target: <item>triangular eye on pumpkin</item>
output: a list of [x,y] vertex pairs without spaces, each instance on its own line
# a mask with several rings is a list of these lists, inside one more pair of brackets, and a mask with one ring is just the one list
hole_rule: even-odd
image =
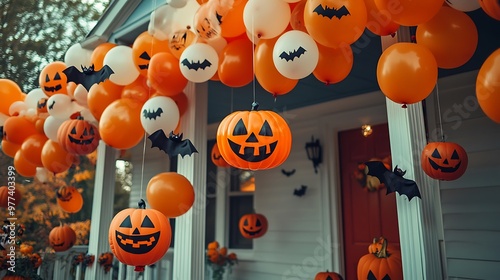
[[147,77],[147,74],[149,66],[149,61],[153,55],[159,52],[165,52],[168,48],[169,44],[168,40],[159,40],[150,34],[146,31],[138,36],[134,41],[132,48],[132,54],[134,63],[139,72],[142,76]]
[[267,219],[264,215],[260,214],[246,214],[241,217],[239,222],[239,226],[240,232],[244,238],[252,239],[254,238],[258,238],[264,235],[267,231],[268,227],[268,223]]
[[461,177],[466,171],[468,163],[468,157],[466,151],[458,144],[450,142],[429,142],[424,148],[421,155],[421,167],[428,176],[434,179],[443,180],[455,180]]

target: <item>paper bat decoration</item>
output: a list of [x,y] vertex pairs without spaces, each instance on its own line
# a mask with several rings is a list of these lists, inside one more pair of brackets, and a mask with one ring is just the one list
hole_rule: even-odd
[[292,193],[296,196],[299,196],[300,197],[304,195],[305,195],[307,187],[308,186],[303,185],[302,184],[300,189],[294,189],[294,193]]
[[143,112],[143,117],[147,119],[152,120],[152,119],[156,120],[157,117],[160,117],[163,112],[162,108],[160,106],[159,108],[152,112],[147,109],[144,109]]
[[296,169],[290,170],[292,171],[287,171],[283,169],[282,168],[281,172],[288,177],[292,176],[296,171]]
[[99,71],[94,71],[94,67],[93,65],[89,67],[80,66],[83,68],[81,73],[75,66],[71,66],[62,71],[66,74],[68,82],[72,82],[83,85],[88,92],[94,84],[98,84],[108,79],[114,73],[112,69],[108,65],[104,65]]
[[279,57],[282,59],[284,59],[287,61],[294,60],[294,58],[298,58],[307,51],[302,47],[300,47],[296,50],[288,52],[284,51],[281,53]]
[[182,133],[178,135],[171,132],[170,133],[168,138],[161,128],[152,134],[148,138],[151,140],[152,144],[151,148],[156,147],[163,151],[171,157],[179,155],[183,157],[186,155],[190,155],[193,153],[199,153],[189,139],[182,140]]
[[334,8],[331,8],[327,6],[324,7],[320,4],[312,11],[324,17],[329,17],[327,18],[331,19],[336,16],[339,20],[344,16],[350,15],[350,13],[347,8],[343,6],[338,9]]
[[377,177],[381,183],[384,183],[387,189],[387,194],[394,192],[397,192],[401,195],[405,194],[410,201],[414,196],[421,198],[421,194],[415,181],[408,179],[402,178],[407,171],[402,171],[397,165],[393,171],[388,170],[381,161],[370,161],[364,163],[368,168],[368,174]]
[[210,67],[212,65],[209,61],[205,59],[204,61],[200,63],[200,61],[196,62],[192,61],[191,63],[188,59],[184,59],[181,63],[182,65],[188,67],[188,69],[196,70],[197,71],[200,69],[204,70],[206,67]]

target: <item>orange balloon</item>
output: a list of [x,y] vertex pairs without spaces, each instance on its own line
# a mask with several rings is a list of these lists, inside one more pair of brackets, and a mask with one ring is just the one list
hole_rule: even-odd
[[478,73],[476,84],[476,95],[480,106],[484,113],[491,119],[497,123],[500,123],[500,110],[498,109],[500,105],[500,48],[489,55],[489,56],[483,63]]
[[160,40],[153,36],[147,31],[145,31],[135,38],[132,48],[132,52],[134,63],[137,69],[142,76],[147,77],[150,60],[156,53],[162,52],[166,52],[169,48],[169,44],[168,40]]
[[39,83],[40,87],[45,94],[50,97],[55,94],[67,94],[67,78],[63,71],[67,68],[66,64],[61,61],[56,61],[50,63],[43,68],[39,75]]
[[8,156],[12,158],[14,158],[14,157],[21,146],[21,144],[14,143],[4,139],[4,140],[1,141],[1,148],[3,153]]
[[188,99],[187,95],[183,92],[171,97],[175,102],[179,110],[179,115],[181,116],[187,111],[188,105]]
[[274,96],[289,93],[297,84],[299,80],[290,79],[282,75],[276,68],[273,61],[273,49],[275,44],[279,37],[280,36],[270,39],[260,39],[255,48],[255,75],[258,82],[263,88]]
[[396,1],[392,0],[375,0],[375,3],[379,11],[387,11],[393,21],[398,24],[406,26],[415,26],[424,23],[434,17],[444,3],[444,0],[400,0]]
[[17,101],[24,101],[24,95],[21,89],[14,81],[7,79],[0,79],[0,112],[8,116],[9,114],[9,109],[12,104]]
[[107,42],[106,42],[97,46],[93,51],[91,55],[91,62],[94,66],[94,69],[97,71],[101,69],[104,65],[103,64],[104,57],[106,56],[107,52],[117,45],[113,43]]
[[224,17],[223,21],[220,25],[221,29],[221,36],[229,38],[230,37],[236,37],[242,34],[246,34],[246,28],[243,21],[243,14],[244,8],[248,0],[241,0],[239,1],[235,1],[232,8],[228,12]]
[[180,57],[185,49],[196,41],[196,34],[192,31],[187,29],[183,29],[183,30],[176,31],[171,37],[170,41],[169,42],[169,51],[178,59],[180,59]]
[[320,81],[327,85],[337,83],[345,79],[351,71],[353,66],[353,53],[351,47],[341,48],[335,49],[326,47],[318,43],[319,55],[318,63],[316,67],[313,72],[313,75]]
[[395,33],[398,29],[400,25],[394,22],[390,13],[386,10],[380,10],[376,5],[375,0],[364,0],[367,10],[367,21],[366,26],[368,30],[377,35],[382,36],[390,35]]
[[397,103],[402,103],[404,108],[408,104],[416,103],[421,101],[427,97],[432,91],[436,84],[438,75],[438,70],[436,60],[430,51],[426,48],[417,44],[411,43],[395,43],[386,49],[382,54],[379,59],[377,67],[377,79],[381,90],[388,98]]
[[247,38],[241,38],[243,39],[236,40],[226,45],[219,57],[218,75],[221,82],[230,87],[242,87],[253,81],[253,66],[252,62],[253,58],[253,43]]
[[150,61],[148,73],[148,80],[151,86],[162,95],[167,96],[173,96],[183,91],[188,82],[182,73],[179,66],[179,60],[169,52],[160,52],[153,56]]
[[57,194],[57,202],[60,207],[66,212],[71,213],[76,213],[80,211],[83,206],[83,198],[80,192],[75,187],[71,186],[63,186],[58,189]]
[[99,130],[101,138],[108,145],[117,149],[128,149],[133,147],[139,143],[144,136],[145,132],[140,120],[142,104],[134,99],[126,98],[113,101],[110,105],[108,105],[102,114],[99,123]]
[[[304,23],[310,36],[318,43],[328,47],[336,47],[343,44],[352,44],[363,34],[367,21],[367,14],[366,7],[363,0],[307,0],[304,9]],[[342,15],[332,16],[332,9],[339,9],[338,13],[345,13]],[[342,12],[341,8],[346,9]]]
[[75,155],[73,155],[64,150],[58,143],[53,141],[49,139],[45,143],[42,149],[41,156],[42,163],[45,168],[55,174],[63,172],[69,169],[72,165],[74,161]]
[[38,118],[35,122],[35,127],[38,133],[43,134],[45,133],[44,128],[45,118]]
[[487,15],[494,19],[499,20],[500,20],[500,2],[497,0],[480,0],[479,2],[482,9]]
[[16,173],[22,176],[27,177],[34,177],[36,174],[36,168],[37,166],[31,163],[22,155],[21,150],[20,150],[15,153],[13,164],[14,162],[14,168],[16,169]]
[[18,144],[22,144],[26,138],[30,136],[38,133],[35,124],[27,119],[26,117],[22,116],[11,116],[6,119],[3,126],[4,135],[4,139],[12,142]]
[[175,172],[164,172],[158,174],[151,178],[147,185],[146,194],[147,200],[151,208],[155,209],[163,213],[166,217],[171,218],[177,217],[187,212],[192,206],[194,202],[195,196],[194,190],[192,185],[188,179],[182,175]]
[[466,63],[473,55],[476,49],[478,42],[478,34],[476,26],[471,18],[465,13],[450,7],[443,6],[436,15],[431,20],[417,26],[416,33],[417,44],[421,45],[429,49],[433,54],[436,59],[438,67],[448,69],[456,68]]
[[304,19],[304,10],[306,2],[306,0],[300,0],[293,8],[291,14],[290,24],[293,29],[295,30],[299,30],[307,33],[307,30],[305,26]]
[[20,149],[21,153],[27,161],[34,165],[38,167],[42,167],[43,165],[41,158],[42,149],[45,143],[48,139],[45,134],[41,134],[37,133],[37,134],[32,135],[25,139],[25,140],[22,144]]
[[92,87],[89,91],[87,97],[87,104],[90,111],[93,116],[98,120],[100,120],[102,114],[106,107],[114,101],[120,98],[122,93],[124,86],[117,85],[113,83],[109,80],[107,80]]
[[128,85],[127,85],[123,88],[121,98],[130,98],[135,100],[143,104],[154,94],[155,90],[151,88],[147,85],[147,80],[144,76],[140,75],[135,81]]
[[216,71],[213,77],[212,75],[212,78],[209,79],[212,81],[220,81],[219,74],[218,76],[218,71]]

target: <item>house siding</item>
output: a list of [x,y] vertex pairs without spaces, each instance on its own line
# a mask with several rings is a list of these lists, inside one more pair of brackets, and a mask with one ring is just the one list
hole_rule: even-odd
[[[498,200],[500,193],[500,163],[498,159],[500,155],[500,129],[498,125],[486,117],[478,105],[475,93],[475,80],[478,72],[471,72],[444,79],[439,82],[439,98],[443,129],[446,136],[446,141],[459,143],[466,151],[468,155],[468,169],[462,177],[453,181],[439,181],[440,189],[445,253],[448,279],[499,279],[500,271],[500,245],[496,242],[500,234],[500,204]],[[432,118],[429,128],[439,130],[439,120],[437,112],[437,102],[433,102],[434,106],[430,107]]]

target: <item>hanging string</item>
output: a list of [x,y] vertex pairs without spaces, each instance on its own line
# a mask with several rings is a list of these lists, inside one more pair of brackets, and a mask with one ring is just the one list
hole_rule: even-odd
[[143,144],[142,156],[141,171],[140,189],[140,197],[142,200],[143,196],[143,192],[144,178],[145,162],[146,146],[146,133],[144,133]]
[[445,139],[443,127],[441,112],[440,103],[439,94],[439,90],[438,83],[436,83],[436,100],[438,112],[439,126],[440,126],[441,140],[444,141]]
[[[253,75],[252,86],[253,98],[253,102],[252,107],[254,103],[255,105],[256,103],[256,86],[255,67],[255,36],[254,17],[253,12],[251,17],[252,33],[252,65]],[[259,36],[258,36],[259,38],[261,37]]]
[[234,93],[234,89],[235,88],[231,87],[230,100],[230,113],[234,112],[233,111]]

